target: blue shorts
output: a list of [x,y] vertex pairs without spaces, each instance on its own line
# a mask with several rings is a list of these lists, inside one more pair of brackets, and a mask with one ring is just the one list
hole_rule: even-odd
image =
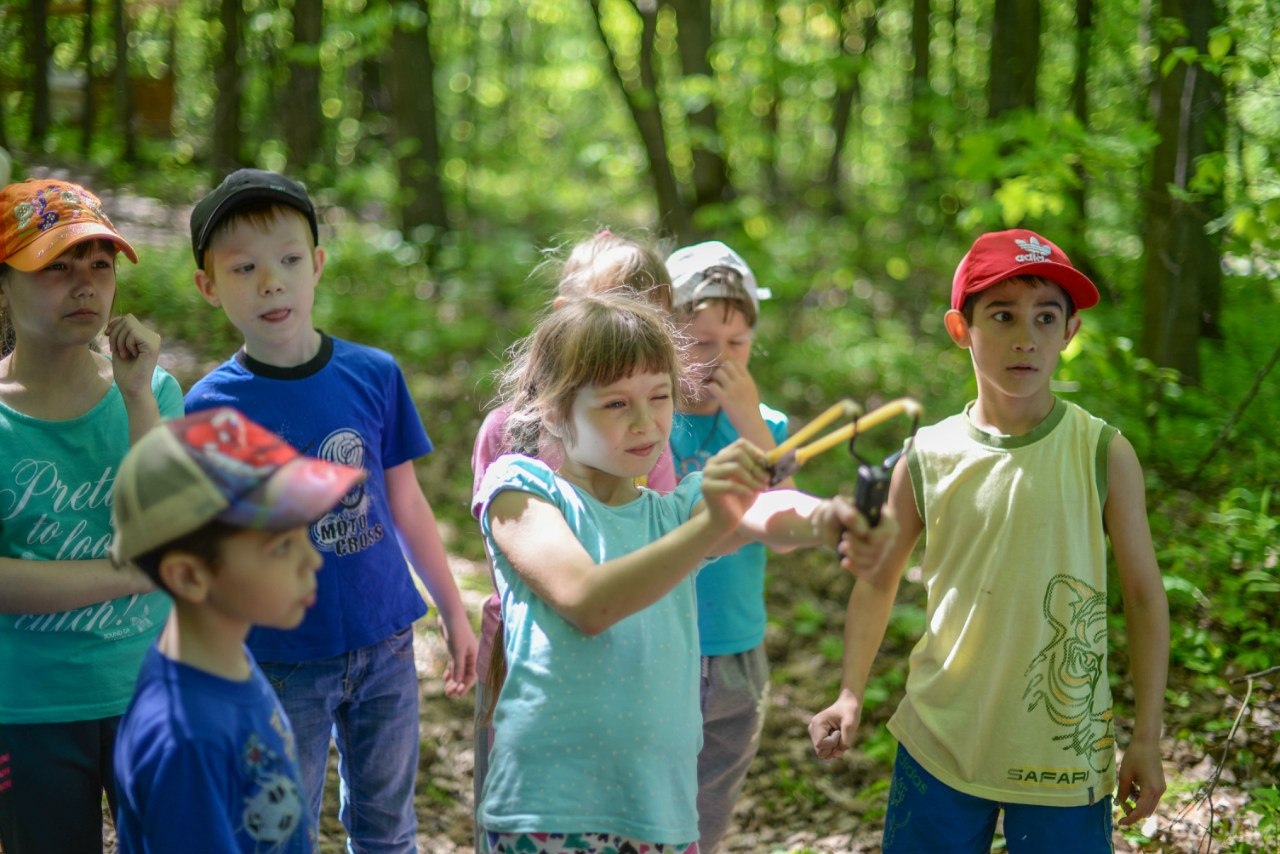
[[1062,807],[1005,803],[964,794],[933,777],[900,746],[896,755],[882,842],[882,854],[913,854],[926,851],[935,854],[989,854],[1000,811],[1004,810],[1004,836],[1009,854],[1058,854],[1068,850],[1075,854],[1112,854],[1112,799],[1110,795],[1089,806]]

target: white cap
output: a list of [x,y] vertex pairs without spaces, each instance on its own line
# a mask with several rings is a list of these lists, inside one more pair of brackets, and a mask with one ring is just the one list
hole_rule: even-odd
[[672,279],[673,295],[673,304],[676,309],[686,308],[703,299],[718,297],[732,297],[740,295],[718,282],[699,288],[711,268],[724,267],[741,274],[743,288],[758,312],[760,300],[771,298],[771,290],[759,287],[756,277],[743,258],[721,241],[708,241],[678,249],[669,256],[665,264]]

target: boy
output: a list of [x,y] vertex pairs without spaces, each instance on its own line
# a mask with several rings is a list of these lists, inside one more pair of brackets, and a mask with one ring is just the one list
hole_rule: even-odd
[[899,742],[883,836],[884,852],[988,850],[1001,808],[1009,852],[1057,851],[1111,852],[1112,791],[1117,789],[1111,702],[1107,670],[1106,537],[1114,550],[1127,624],[1135,706],[1134,730],[1118,774],[1118,798],[1128,826],[1152,814],[1165,788],[1159,746],[1169,640],[1167,604],[1147,522],[1141,467],[1131,444],[1112,427],[1052,394],[1050,381],[1062,351],[1081,328],[1078,312],[1099,302],[1098,290],[1051,241],[1018,228],[980,236],[956,270],[945,325],[956,345],[969,350],[977,379],[978,397],[959,414],[920,431],[893,473],[889,503],[899,531],[880,570],[856,581],[847,610],[842,688],[839,698],[808,725],[816,751],[828,759],[850,747],[858,722],[871,663],[883,637],[903,570],[921,533],[927,533],[922,579],[928,594],[925,634],[912,652],[903,702],[887,726]]
[[302,778],[314,816],[320,813],[331,732],[339,754],[341,818],[355,850],[414,851],[416,828],[413,800],[419,745],[419,691],[413,653],[412,624],[427,611],[405,565],[406,555],[439,609],[451,660],[445,683],[446,695],[459,696],[474,684],[476,640],[449,567],[433,513],[416,479],[412,460],[432,450],[400,370],[389,353],[326,336],[312,325],[312,305],[326,256],[317,243],[317,214],[303,186],[276,173],[242,168],[196,204],[190,220],[198,290],[210,304],[221,308],[244,337],[244,347],[192,388],[185,399],[188,412],[232,404],[297,446],[323,459],[360,466],[370,472],[366,482],[311,528],[311,537],[324,558],[315,607],[295,630],[255,629],[248,644],[281,699],[297,737]]
[[157,642],[147,653],[130,706],[121,723],[114,753],[119,796],[116,826],[120,852],[165,852],[198,849],[225,852],[317,852],[316,830],[302,798],[293,733],[277,699],[243,644],[253,624],[288,629],[298,625],[315,598],[316,572],[322,563],[308,536],[308,525],[332,508],[365,475],[361,470],[302,456],[273,434],[226,407],[164,423],[148,432],[126,455],[114,483],[112,556],[119,565],[133,563],[173,598],[173,610]]
[[[689,340],[687,352],[695,394],[674,416],[670,440],[678,478],[702,468],[709,457],[742,436],[766,452],[787,438],[787,416],[763,404],[748,367],[760,300],[770,297],[770,291],[759,287],[752,270],[736,252],[717,240],[678,249],[668,259],[677,325]],[[698,758],[699,850],[714,853],[728,828],[746,773],[759,747],[768,681],[768,664],[763,642],[767,617],[764,602],[765,546],[755,542],[703,566],[696,580],[701,662],[701,709],[703,716],[703,745]]]

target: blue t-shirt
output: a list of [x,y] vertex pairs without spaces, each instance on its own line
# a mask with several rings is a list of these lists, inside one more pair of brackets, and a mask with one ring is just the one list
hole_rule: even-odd
[[145,657],[134,698],[120,724],[113,756],[118,789],[116,824],[120,854],[194,851],[293,854],[310,854],[319,850],[307,797],[302,788],[292,728],[273,690],[251,657],[251,678],[239,683],[172,660],[152,646]]
[[[111,503],[117,469],[130,444],[128,414],[118,388],[113,383],[104,398],[81,417],[55,422],[34,418],[0,404],[0,556],[35,561],[105,559],[112,536]],[[169,614],[170,600],[162,591],[127,596],[55,613],[35,614],[0,614],[0,724],[81,722],[120,715],[129,702],[142,658]],[[156,367],[151,384],[162,418],[174,418],[182,414],[181,390],[173,376]]]
[[[702,654],[708,656],[729,655],[752,650],[763,642],[767,620],[764,595],[767,548],[759,543],[750,543],[737,550],[710,562],[699,573],[697,579],[698,617]],[[677,412],[674,418],[670,440],[678,478],[703,469],[708,458],[740,437],[728,417],[718,411],[710,415]],[[774,438],[779,444],[787,438],[788,420],[784,414],[761,403],[759,411]]]
[[323,335],[320,353],[306,365],[285,369],[260,364],[240,352],[195,384],[185,398],[188,413],[221,406],[232,406],[285,439],[302,453],[368,470],[368,479],[348,493],[335,509],[310,527],[311,539],[325,561],[318,575],[317,601],[298,628],[289,631],[254,627],[247,642],[259,662],[288,663],[328,658],[376,643],[402,630],[426,613],[425,602],[415,587],[395,529],[387,496],[384,472],[433,450],[395,359],[383,351]]
[[493,743],[479,817],[482,826],[493,831],[606,832],[654,842],[690,842],[698,837],[696,760],[702,741],[698,683],[699,663],[693,580],[687,577],[661,599],[592,638],[571,625],[526,585],[493,541],[488,512],[493,496],[505,490],[525,491],[558,507],[579,541],[597,564],[631,553],[683,524],[701,498],[701,474],[688,477],[669,495],[643,489],[640,498],[621,506],[607,506],[554,474],[543,462],[509,454],[491,464],[478,493],[482,534],[493,563],[502,610],[508,672],[496,705]]

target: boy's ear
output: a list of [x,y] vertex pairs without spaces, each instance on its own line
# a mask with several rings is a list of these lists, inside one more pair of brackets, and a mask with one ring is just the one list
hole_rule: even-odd
[[964,349],[969,349],[971,341],[969,326],[963,314],[959,310],[949,309],[944,316],[944,324],[950,336],[956,345]]
[[1065,333],[1061,349],[1065,349],[1079,331],[1082,323],[1082,319],[1078,312],[1067,318],[1065,326]]
[[201,269],[197,269],[194,273],[194,281],[201,295],[211,306],[220,307],[220,301],[217,295],[213,280],[205,270]]
[[185,551],[175,550],[165,554],[158,567],[158,573],[165,586],[174,596],[193,603],[203,602],[209,593],[209,583],[212,577],[212,569],[206,562],[195,555]]
[[318,280],[323,271],[325,265],[326,255],[323,247],[317,246],[313,248],[313,258],[314,278]]

